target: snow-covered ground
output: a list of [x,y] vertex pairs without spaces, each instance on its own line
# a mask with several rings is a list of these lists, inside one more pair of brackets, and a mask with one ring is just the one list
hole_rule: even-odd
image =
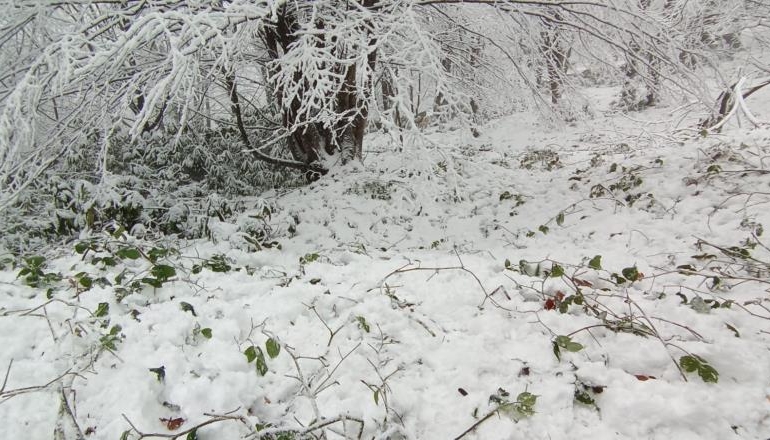
[[[516,115],[490,123],[479,139],[458,131],[430,137],[439,148],[393,154],[385,137],[371,140],[365,169],[348,167],[305,188],[264,196],[234,224],[210,220],[211,241],[151,243],[124,236],[98,235],[89,251],[74,245],[43,261],[42,273],[61,273],[63,280],[27,287],[18,267],[0,272],[0,376],[5,378],[0,405],[0,439],[78,438],[134,439],[151,434],[203,439],[265,438],[492,439],[770,439],[770,249],[761,228],[770,226],[770,130],[729,127],[724,133],[698,137],[697,131],[672,131],[672,116],[662,109],[629,116],[608,116],[556,130],[538,124],[532,115]],[[280,245],[255,251],[245,235],[264,230]]]

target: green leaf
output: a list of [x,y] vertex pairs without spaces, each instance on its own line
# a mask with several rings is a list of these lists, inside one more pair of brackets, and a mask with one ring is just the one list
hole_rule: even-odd
[[168,256],[171,251],[171,249],[163,248],[152,248],[147,254],[148,257],[151,262],[154,263],[160,258],[162,258]]
[[549,227],[545,225],[540,225],[538,228],[538,230],[544,234],[548,234],[549,230]]
[[527,392],[521,392],[517,397],[517,402],[525,406],[532,407],[536,404],[537,396],[531,393]]
[[161,281],[164,281],[176,275],[176,270],[172,267],[167,265],[159,264],[152,267],[150,273],[156,278]]
[[629,267],[622,269],[622,274],[627,280],[631,281],[635,281],[639,278],[639,274],[638,270],[635,265],[634,267]]
[[244,355],[246,356],[248,364],[249,363],[250,363],[256,359],[257,355],[256,351],[256,347],[252,346],[250,346],[244,351]]
[[567,350],[571,352],[577,352],[583,349],[584,348],[582,344],[575,342],[570,341],[563,347]]
[[561,347],[563,347],[572,340],[569,336],[559,335],[561,336],[557,336],[555,340],[557,344]]
[[268,371],[268,367],[264,355],[260,347],[255,347],[256,352],[256,356],[255,361],[257,371],[260,376],[264,376]]
[[267,355],[272,359],[276,358],[280,352],[280,345],[274,338],[269,338],[265,343]]
[[590,405],[595,406],[595,400],[587,391],[576,389],[574,395],[575,400],[586,405]]
[[709,383],[718,383],[718,371],[708,364],[702,363],[698,369],[698,374],[704,382]]
[[367,333],[371,332],[370,331],[370,326],[366,320],[363,316],[357,316],[356,319],[360,328],[361,328]]
[[588,267],[596,270],[600,270],[602,269],[601,262],[601,255],[596,255],[589,261],[588,266]]
[[142,282],[156,288],[161,288],[163,284],[164,283],[160,280],[153,278],[146,277],[141,279]]
[[102,317],[106,316],[109,312],[109,304],[106,302],[103,302],[99,303],[96,310],[94,314],[95,317]]
[[156,368],[149,368],[149,371],[156,374],[156,377],[159,382],[163,382],[165,378],[165,369],[164,365]]
[[100,261],[104,266],[108,266],[113,267],[117,265],[117,261],[115,258],[107,256],[108,257],[103,257],[99,259],[99,263]]
[[570,352],[578,352],[584,348],[582,344],[572,341],[569,336],[560,335],[555,338],[555,344],[559,347],[564,349]]
[[561,212],[556,216],[555,220],[558,226],[563,226],[564,222],[564,214],[565,213]]
[[699,360],[693,356],[688,355],[680,357],[680,365],[683,370],[687,372],[692,372],[697,371],[701,364]]
[[740,337],[740,333],[739,332],[735,327],[728,323],[725,324],[728,329],[734,332],[735,337]]
[[90,289],[93,285],[93,279],[89,276],[85,274],[84,274],[77,278],[79,279],[78,280],[79,284],[85,288],[86,290]]
[[186,302],[180,302],[180,306],[183,311],[192,313],[192,315],[197,317],[197,315],[192,305]]
[[198,440],[197,433],[197,428],[193,428],[186,436],[186,440]]
[[562,277],[565,273],[563,267],[555,263],[554,263],[551,269],[550,276],[550,277],[555,278]]
[[212,332],[211,328],[204,328],[200,330],[201,335],[205,337],[207,339],[211,339],[212,337]]
[[116,275],[114,279],[115,283],[121,285],[125,279],[128,273],[128,272],[125,268],[122,272],[117,275]]
[[320,256],[316,253],[308,253],[302,257],[301,256],[299,261],[302,265],[314,262],[318,260]]
[[42,267],[44,262],[45,262],[45,258],[41,256],[31,256],[33,257],[28,257],[24,259],[27,265],[28,266],[32,268],[38,268]]
[[557,359],[558,360],[560,361],[561,359],[561,354],[559,345],[555,342],[556,341],[552,342],[552,346],[553,352]]
[[112,338],[108,336],[103,336],[100,338],[100,342],[103,347],[109,350],[115,351],[117,348],[115,344],[115,338]]
[[89,249],[90,245],[88,242],[78,242],[75,246],[75,252],[82,255],[83,254]]
[[125,248],[118,250],[115,254],[119,257],[123,259],[128,259],[135,260],[140,258],[141,254],[138,249],[134,248]]
[[509,259],[505,259],[504,264],[505,269],[510,270],[512,269],[512,267],[511,263]]
[[121,225],[112,233],[112,236],[115,238],[121,238],[124,233],[125,233],[126,229]]
[[378,389],[374,391],[373,398],[376,405],[378,405],[379,401],[379,389]]

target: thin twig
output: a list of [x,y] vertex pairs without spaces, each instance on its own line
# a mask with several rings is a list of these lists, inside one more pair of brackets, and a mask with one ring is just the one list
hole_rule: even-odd
[[495,409],[480,419],[472,425],[461,434],[453,439],[458,440],[464,437],[473,431],[484,422],[490,418],[497,413],[498,413],[499,409]]
[[183,431],[176,433],[146,433],[139,430],[128,418],[125,414],[121,414],[124,419],[139,436],[137,440],[140,440],[146,438],[165,438],[176,439],[184,436],[205,426],[216,423],[230,420],[239,421],[250,427],[249,423],[243,416],[219,415],[205,414],[211,418]]
[[2,396],[5,390],[5,389],[9,376],[13,362],[13,358],[11,359],[10,359],[2,385],[1,387],[0,385],[0,396]]

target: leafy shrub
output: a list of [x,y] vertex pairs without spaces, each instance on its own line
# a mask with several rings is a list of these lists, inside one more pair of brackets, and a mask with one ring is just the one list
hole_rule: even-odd
[[[245,205],[231,201],[239,196],[258,194],[269,188],[299,185],[305,181],[299,173],[275,167],[255,159],[247,152],[242,151],[233,128],[188,128],[180,133],[172,126],[162,131],[146,133],[133,141],[126,135],[116,134],[107,152],[106,172],[102,175],[97,168],[100,161],[93,144],[77,146],[22,193],[14,206],[1,213],[0,244],[16,255],[35,253],[53,241],[74,238],[83,231],[115,230],[121,227],[135,235],[162,235],[173,234],[188,238],[200,238],[208,235],[207,218],[229,219],[245,211]],[[88,140],[98,145],[98,135]],[[281,144],[271,154],[280,155]],[[249,235],[260,235],[250,230]],[[260,241],[266,237],[256,237]]]

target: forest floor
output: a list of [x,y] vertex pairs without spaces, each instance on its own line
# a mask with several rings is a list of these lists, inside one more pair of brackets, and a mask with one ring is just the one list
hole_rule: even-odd
[[[179,436],[186,439],[293,438],[440,439],[770,439],[770,244],[762,230],[770,225],[770,130],[730,125],[720,134],[700,135],[697,130],[674,131],[674,118],[665,108],[629,115],[607,114],[557,130],[538,124],[534,115],[516,115],[490,122],[478,139],[460,131],[430,136],[437,147],[393,154],[385,137],[371,139],[364,167],[347,167],[306,187],[247,201],[248,209],[234,223],[210,219],[210,240],[149,242],[121,234],[99,235],[0,274],[0,439],[90,438],[111,440]],[[757,117],[770,119],[770,112],[756,108]]]

